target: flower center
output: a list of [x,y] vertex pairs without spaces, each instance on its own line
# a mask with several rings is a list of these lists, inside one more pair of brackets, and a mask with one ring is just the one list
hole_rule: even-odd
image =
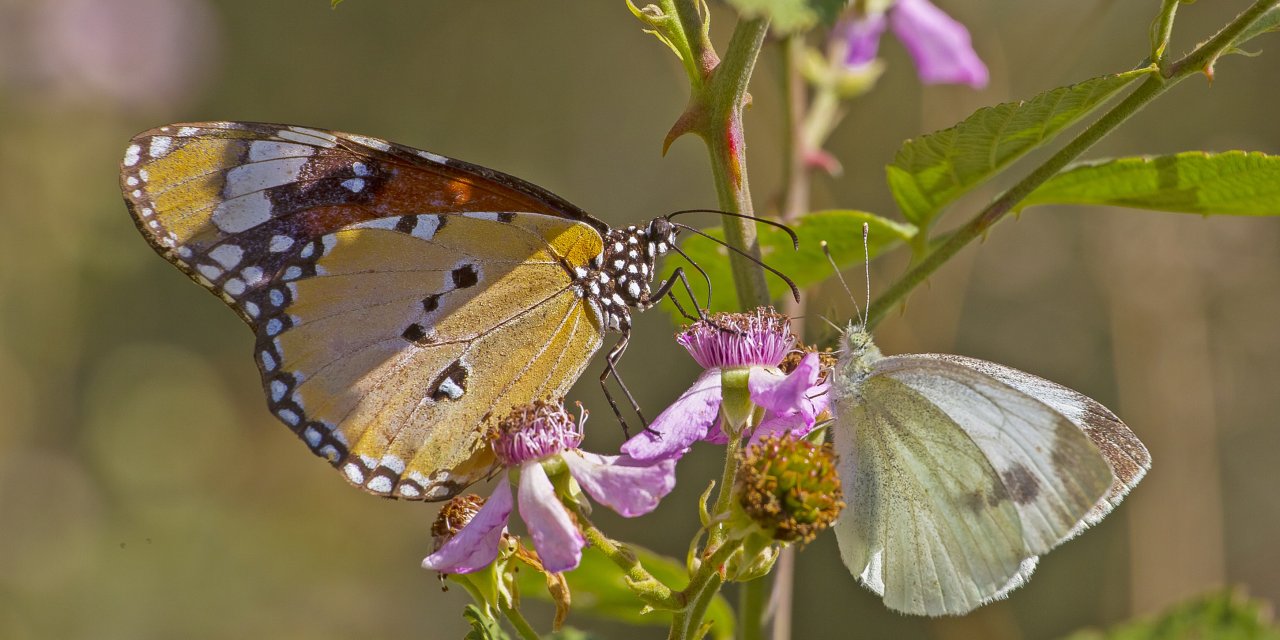
[[[492,447],[500,462],[507,467],[518,466],[526,462],[541,460],[560,453],[567,449],[577,448],[583,437],[581,429],[559,401],[554,402],[538,400],[530,404],[518,407],[499,423],[490,435]],[[581,422],[585,422],[586,414],[584,410]]]
[[791,333],[789,319],[769,308],[761,308],[749,313],[718,313],[692,324],[677,336],[677,342],[686,348],[692,356],[704,369],[749,366],[777,366],[795,345],[796,337]]

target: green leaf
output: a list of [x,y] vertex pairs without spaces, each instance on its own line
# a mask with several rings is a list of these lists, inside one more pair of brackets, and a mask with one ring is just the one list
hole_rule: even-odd
[[[820,241],[826,240],[834,260],[841,269],[861,264],[864,260],[861,229],[864,222],[869,225],[868,248],[872,258],[913,237],[917,231],[913,225],[894,222],[866,212],[851,210],[826,210],[807,214],[791,226],[801,241],[799,250],[794,250],[791,240],[784,231],[767,225],[756,225],[763,262],[789,276],[801,289],[832,277],[833,272],[820,247]],[[712,311],[730,311],[738,308],[727,249],[705,238],[687,233],[680,248],[707,273],[712,282],[713,296],[710,307]],[[706,303],[706,285],[699,274],[677,255],[668,257],[660,272],[665,277],[677,266],[683,265],[699,302]],[[771,296],[775,299],[790,295],[788,287],[776,276],[769,273],[768,278]],[[667,299],[662,305],[679,322],[686,320]],[[688,312],[693,313],[682,287],[678,283],[675,290]],[[724,237],[722,228],[717,227],[703,231],[719,239]]]
[[1109,98],[1152,70],[1144,68],[1120,74],[1099,77],[1081,83],[1044,92],[1026,101],[1006,103],[981,109],[955,126],[905,142],[887,169],[888,183],[905,218],[926,229],[943,208],[1025,154],[1050,141],[1059,133],[1090,113]]
[[[636,625],[669,626],[672,620],[671,612],[659,611],[642,614],[643,603],[627,586],[622,571],[609,559],[592,546],[584,550],[582,560],[578,568],[564,574],[569,584],[572,600],[570,617],[580,613]],[[642,548],[629,545],[645,567],[655,578],[674,589],[683,588],[687,583],[687,573],[683,563]],[[722,594],[717,595],[708,609],[706,619],[712,623],[711,636],[717,640],[731,640],[734,636],[735,614]],[[521,596],[549,600],[542,574],[532,571],[521,571],[516,574]]]
[[1173,155],[1117,158],[1091,162],[1068,168],[1045,183],[1019,204],[1018,208],[1049,204],[1104,205],[1207,215],[1268,216],[1280,215],[1280,157],[1257,152],[1230,151],[1218,154],[1195,151]]
[[819,25],[831,24],[839,13],[847,4],[847,0],[728,0],[731,5],[735,7],[740,14],[746,17],[769,17],[771,21],[771,29],[776,33],[786,33],[810,29]]
[[1250,600],[1236,590],[1228,589],[1203,595],[1178,605],[1155,617],[1127,622],[1108,630],[1081,630],[1069,636],[1064,640],[1155,640],[1197,638],[1221,640],[1280,640],[1280,632],[1271,621],[1267,604],[1258,600]]

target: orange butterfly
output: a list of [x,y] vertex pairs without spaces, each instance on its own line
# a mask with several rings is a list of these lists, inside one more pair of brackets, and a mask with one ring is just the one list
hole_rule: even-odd
[[676,274],[650,292],[656,257],[672,248],[679,225],[662,216],[645,225],[614,229],[544,189],[497,171],[369,137],[293,126],[232,122],[172,124],[137,135],[126,150],[120,175],[125,199],[139,229],[158,253],[229,304],[256,333],[255,355],[271,411],[353,484],[379,495],[422,500],[444,500],[489,473],[495,461],[483,438],[487,421],[539,397],[562,396],[577,379],[609,330],[624,336],[610,353],[603,383],[627,343],[631,308],[647,309],[669,291]]

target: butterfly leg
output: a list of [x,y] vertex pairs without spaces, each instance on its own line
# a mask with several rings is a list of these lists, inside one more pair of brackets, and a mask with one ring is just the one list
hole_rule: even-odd
[[629,438],[629,428],[612,393],[608,389],[607,381],[610,376],[616,379],[626,398],[640,420],[643,428],[648,429],[648,421],[644,416],[638,403],[616,369],[617,362],[625,351],[629,343],[630,331],[626,331],[606,356],[606,366],[600,377],[600,381],[603,392],[622,428],[624,433],[624,437]]
[[[705,322],[720,330],[734,334],[741,334],[742,332],[739,328],[723,324],[712,317],[707,315],[704,308],[700,306],[682,267],[677,267],[672,273],[672,275],[660,284],[651,299],[659,299],[664,296],[668,296],[686,319]],[[673,287],[678,278],[685,290],[693,302],[697,317],[690,316],[680,304],[674,294]],[[708,280],[708,293],[710,297],[710,280],[706,273],[694,263],[695,268]]]

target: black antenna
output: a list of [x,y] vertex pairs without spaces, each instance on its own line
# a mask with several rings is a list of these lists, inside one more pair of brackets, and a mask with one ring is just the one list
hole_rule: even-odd
[[[790,289],[795,300],[799,303],[800,297],[800,293],[798,288],[792,280],[784,274],[776,269],[766,264],[759,259],[731,245],[724,241],[693,227],[679,223],[671,222],[672,226],[692,232],[716,243],[740,255],[761,267],[776,275],[786,283]],[[787,229],[788,232],[794,237],[794,233]]]
[[711,209],[685,209],[668,214],[664,217],[669,221],[676,215],[691,213],[711,213],[751,220],[781,229],[789,235],[793,243],[793,250],[799,250],[799,240],[797,234],[788,226],[782,223],[764,218],[751,215]]

